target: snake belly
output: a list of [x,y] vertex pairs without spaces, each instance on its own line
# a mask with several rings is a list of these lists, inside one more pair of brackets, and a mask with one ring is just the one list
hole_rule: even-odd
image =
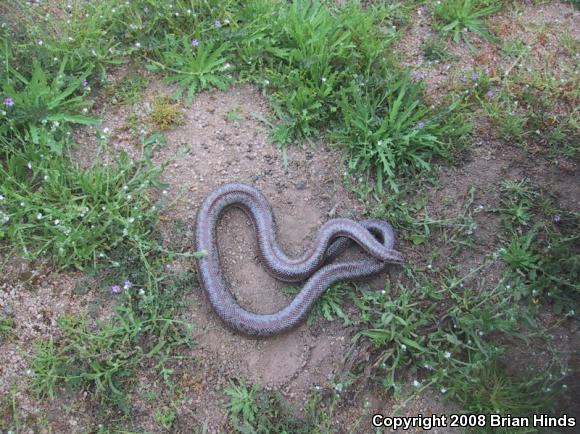
[[[380,220],[366,220],[358,222],[348,219],[331,219],[320,228],[315,241],[309,250],[299,257],[288,257],[278,244],[276,238],[276,227],[272,210],[268,201],[260,191],[253,187],[240,183],[230,183],[220,187],[208,195],[198,210],[195,231],[195,246],[198,251],[206,254],[196,259],[198,278],[201,286],[205,291],[214,310],[227,326],[244,334],[259,337],[281,334],[293,328],[304,320],[313,305],[329,286],[336,282],[369,277],[382,271],[388,263],[403,263],[403,256],[393,249],[395,241],[393,229],[388,223]],[[257,314],[241,307],[228,289],[221,269],[217,241],[217,226],[223,211],[230,207],[238,207],[251,219],[257,235],[259,256],[268,273],[276,279],[289,282],[306,281],[301,290],[287,306],[272,314]],[[327,263],[339,254],[353,241],[369,254],[369,259],[332,263]]]

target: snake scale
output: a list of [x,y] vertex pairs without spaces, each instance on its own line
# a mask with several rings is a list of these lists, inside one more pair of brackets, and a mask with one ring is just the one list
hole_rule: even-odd
[[[303,321],[313,305],[329,286],[336,282],[369,277],[382,271],[388,263],[403,263],[403,256],[393,249],[395,241],[393,229],[388,223],[380,220],[366,220],[359,222],[341,218],[332,219],[322,225],[310,250],[298,257],[288,257],[276,241],[276,227],[271,206],[263,194],[255,188],[241,183],[230,183],[220,187],[208,195],[198,210],[195,231],[196,250],[206,254],[196,259],[199,283],[207,294],[212,307],[226,325],[244,334],[257,337],[270,336],[286,332]],[[290,282],[306,281],[301,290],[287,306],[272,314],[259,314],[246,310],[239,305],[228,289],[220,267],[217,239],[217,224],[224,210],[230,207],[238,207],[250,218],[257,234],[259,257],[269,274],[280,280]],[[353,241],[371,256],[367,259],[329,263]]]

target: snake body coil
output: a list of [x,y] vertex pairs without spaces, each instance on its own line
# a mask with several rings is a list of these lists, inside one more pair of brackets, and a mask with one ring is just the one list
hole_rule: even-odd
[[[197,259],[197,271],[201,287],[206,291],[213,309],[228,326],[240,332],[253,336],[269,336],[283,333],[303,321],[314,303],[330,285],[336,282],[369,277],[383,270],[387,263],[403,263],[403,257],[393,249],[395,240],[392,228],[388,223],[378,220],[366,220],[359,223],[348,219],[332,219],[322,226],[310,251],[297,258],[288,257],[276,242],[276,228],[272,210],[267,200],[259,190],[241,183],[231,183],[223,186],[212,192],[204,201],[198,211],[195,232],[196,251],[205,251],[206,255]],[[246,310],[238,304],[228,289],[221,271],[217,242],[217,225],[222,212],[229,207],[237,207],[244,211],[252,221],[257,234],[260,259],[270,274],[277,279],[290,282],[308,280],[290,304],[277,312],[270,314],[258,314]],[[346,248],[351,240],[362,247],[372,258],[362,260],[325,264]]]

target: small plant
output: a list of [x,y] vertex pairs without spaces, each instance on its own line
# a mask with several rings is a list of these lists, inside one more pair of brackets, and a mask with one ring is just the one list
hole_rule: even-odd
[[469,42],[467,32],[472,32],[485,39],[492,40],[493,36],[489,34],[487,26],[483,18],[492,14],[498,11],[500,7],[495,1],[490,4],[486,4],[480,0],[443,0],[436,6],[434,14],[437,21],[437,29],[445,36],[451,36],[456,43],[463,39]]
[[529,224],[533,216],[532,210],[538,197],[538,194],[527,179],[523,179],[518,181],[512,180],[507,180],[503,182],[500,188],[502,195],[502,203],[500,211],[506,225],[512,227],[525,226]]
[[448,158],[451,153],[450,145],[446,140],[449,134],[460,135],[468,130],[468,125],[450,115],[459,107],[459,103],[453,103],[444,111],[437,113],[422,103],[422,89],[420,84],[413,81],[409,73],[400,73],[389,79],[367,84],[363,93],[354,82],[351,88],[343,92],[341,107],[342,122],[331,135],[334,141],[346,151],[349,158],[348,167],[353,171],[374,175],[376,190],[380,193],[386,184],[392,191],[397,192],[402,179],[414,176],[432,170],[431,161],[434,157]]
[[4,216],[0,221],[0,238],[8,239],[21,248],[25,256],[34,259],[48,252],[60,266],[82,268],[89,264],[105,259],[109,251],[130,239],[146,244],[157,217],[158,211],[146,194],[156,183],[157,172],[144,162],[137,163],[130,161],[126,153],[120,156],[115,167],[100,165],[87,169],[80,169],[68,160],[59,158],[44,158],[43,152],[29,145],[8,155],[0,169],[1,182],[0,187],[0,211]]
[[[483,365],[473,373],[473,377],[469,377],[459,374],[449,389],[449,393],[452,394],[466,412],[478,414],[498,413],[503,415],[520,416],[527,416],[537,413],[548,413],[553,409],[558,387],[559,373],[553,376],[551,372],[540,372],[517,376],[507,370],[504,364],[499,359],[495,358]],[[480,433],[490,433],[498,431],[487,428],[474,431]]]
[[76,78],[68,79],[64,76],[64,70],[67,63],[64,59],[56,77],[51,79],[38,62],[34,62],[34,67],[30,77],[26,77],[8,66],[9,73],[3,79],[0,75],[0,92],[2,96],[0,115],[0,145],[7,147],[7,143],[15,139],[19,142],[30,142],[36,145],[47,145],[55,154],[61,154],[63,150],[63,143],[68,143],[70,132],[69,125],[74,124],[97,125],[99,120],[82,114],[92,103],[83,96],[86,91],[83,87],[89,72]]
[[2,337],[9,336],[14,326],[14,320],[11,318],[3,314],[0,314],[0,337]]
[[518,58],[526,54],[530,50],[526,45],[522,39],[514,39],[505,42],[502,47],[502,52],[509,57]]
[[227,388],[224,392],[230,399],[228,406],[230,413],[230,420],[236,432],[261,434],[274,433],[317,434],[326,434],[331,432],[331,419],[322,402],[321,393],[316,393],[305,403],[305,411],[306,415],[304,419],[300,419],[292,414],[292,409],[280,393],[271,391],[265,391],[255,385],[248,387],[242,379],[238,384],[231,383],[231,387]]
[[174,410],[170,408],[166,408],[162,410],[156,409],[154,416],[156,422],[166,429],[170,429],[175,423],[177,416]]
[[141,98],[149,82],[147,78],[135,73],[131,73],[121,79],[111,84],[105,89],[105,93],[111,97],[111,101],[115,104],[130,105],[137,103]]
[[226,119],[230,122],[237,123],[241,121],[244,117],[243,112],[238,108],[240,107],[235,107],[231,109],[226,113]]
[[448,50],[446,45],[444,41],[439,38],[434,38],[432,39],[427,39],[423,42],[421,47],[423,52],[423,56],[429,61],[435,62],[439,62],[453,59],[454,57]]
[[37,341],[36,346],[36,354],[32,362],[32,370],[34,374],[32,382],[32,390],[40,397],[54,398],[56,391],[56,387],[61,378],[61,374],[59,367],[63,362],[51,337],[50,339]]
[[[340,283],[332,286],[322,294],[322,295],[313,306],[307,318],[307,325],[312,325],[317,317],[323,316],[328,321],[333,321],[338,318],[342,319],[345,326],[352,324],[352,320],[346,312],[345,313],[342,306],[346,299],[352,294],[355,289],[349,284]],[[290,287],[283,290],[286,294],[294,295],[298,292],[298,288]]]
[[228,407],[233,417],[241,417],[246,421],[250,423],[254,422],[258,414],[257,397],[259,390],[257,386],[255,385],[248,387],[243,379],[241,379],[236,383],[230,381],[230,386],[224,390],[224,394],[230,398],[230,401]]
[[184,121],[184,115],[178,102],[173,101],[167,97],[156,97],[153,103],[151,113],[149,114],[149,118],[153,125],[161,132],[176,126],[183,125]]
[[215,87],[225,91],[231,82],[227,72],[225,53],[227,46],[223,44],[219,45],[210,41],[201,41],[187,37],[177,39],[169,35],[165,42],[163,51],[159,53],[160,61],[150,60],[149,68],[153,71],[164,71],[168,73],[166,81],[170,83],[176,83],[179,87],[174,96],[178,99],[185,91],[186,95],[186,106],[191,103],[196,92]]

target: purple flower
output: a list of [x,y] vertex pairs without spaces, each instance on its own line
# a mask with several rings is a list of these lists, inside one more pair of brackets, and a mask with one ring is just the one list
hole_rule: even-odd
[[10,97],[6,97],[3,102],[5,106],[10,107],[11,107],[15,104],[13,99]]
[[553,222],[557,223],[561,221],[561,215],[557,214],[555,215],[554,215],[552,219],[553,221]]
[[123,289],[127,290],[129,289],[134,285],[128,280],[127,279],[124,283]]
[[200,42],[196,39],[192,39],[191,43],[192,47],[196,47],[199,46]]
[[121,291],[121,287],[118,285],[113,285],[111,288],[111,292],[114,294],[120,293]]
[[491,99],[495,97],[496,93],[496,92],[492,90],[488,90],[490,91],[486,92],[486,97],[489,99]]
[[221,21],[218,19],[217,18],[214,22],[214,26],[218,28],[220,28],[222,25]]
[[475,82],[475,80],[479,79],[480,75],[479,73],[475,72],[474,73],[473,72],[471,76],[472,80],[474,80]]
[[87,80],[85,80],[87,79],[83,80],[82,85],[84,88],[88,87],[89,84]]
[[425,126],[425,122],[423,121],[419,121],[417,124],[417,129],[423,129]]

